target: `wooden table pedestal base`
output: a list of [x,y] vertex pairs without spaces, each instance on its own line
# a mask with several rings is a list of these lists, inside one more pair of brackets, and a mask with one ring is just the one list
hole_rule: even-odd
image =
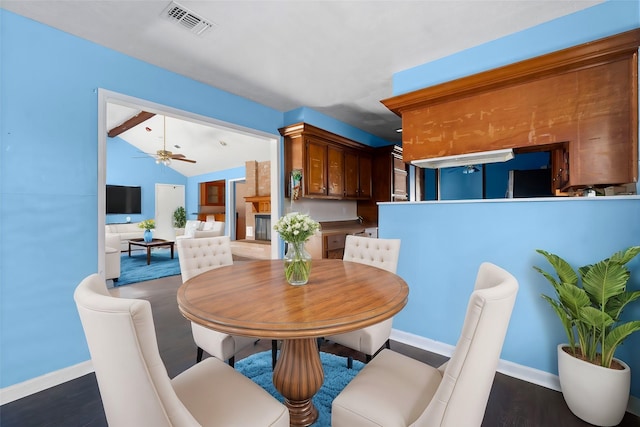
[[289,408],[291,426],[308,426],[314,423],[319,415],[312,401],[313,397],[321,387],[324,379],[324,374],[321,362],[316,338],[302,338],[300,339],[284,339],[282,346],[281,353],[276,364],[273,375],[273,382],[275,387],[285,398],[285,405]]

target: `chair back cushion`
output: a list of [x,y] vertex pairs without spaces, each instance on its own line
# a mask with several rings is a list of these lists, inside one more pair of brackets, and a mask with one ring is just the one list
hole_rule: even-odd
[[159,355],[150,303],[145,300],[127,299],[110,296],[103,281],[96,273],[84,279],[75,290],[74,297],[85,334],[97,380],[108,424],[114,426],[195,426],[199,425],[177,396],[171,384],[165,367]]
[[231,251],[230,240],[229,236],[221,236],[217,237],[192,239],[177,239],[177,245],[179,262],[183,283],[191,278],[206,271],[226,265],[233,265],[233,259]]
[[347,235],[345,242],[345,246],[343,260],[365,264],[384,269],[392,273],[396,273],[399,256],[400,246],[400,239],[384,239]]
[[510,318],[518,288],[518,282],[510,273],[490,263],[483,263],[478,271],[474,291],[470,298],[463,327],[453,355],[446,365],[441,384],[426,410],[413,425],[417,426],[445,426],[449,427],[468,426],[481,426]]

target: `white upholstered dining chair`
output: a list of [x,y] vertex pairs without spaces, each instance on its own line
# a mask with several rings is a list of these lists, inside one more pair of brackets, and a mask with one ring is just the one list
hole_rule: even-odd
[[[400,239],[383,239],[346,235],[345,246],[343,260],[365,264],[380,268],[396,274],[401,242]],[[384,347],[390,348],[389,339],[391,333],[393,317],[382,322],[351,332],[324,337],[329,340],[365,354],[366,360],[369,361]],[[347,357],[348,368],[352,368],[352,357]]]
[[[182,279],[183,283],[195,276],[210,270],[224,266],[234,264],[230,244],[230,238],[226,236],[215,237],[194,239],[181,239],[177,240],[178,255]],[[201,362],[204,350],[212,356],[224,361],[228,361],[230,365],[234,366],[235,354],[244,348],[255,343],[257,338],[235,336],[213,330],[191,322],[192,333],[197,349],[196,361]]]
[[146,300],[118,298],[110,295],[104,282],[96,273],[84,279],[75,290],[74,297],[88,344],[108,424],[113,427],[185,427],[208,426],[289,426],[289,414],[288,409],[256,384],[221,361],[211,357],[170,379],[159,353],[150,302]]
[[332,402],[332,427],[343,427],[384,426],[389,427],[477,427],[481,426],[518,288],[517,280],[508,272],[490,263],[484,263],[479,267],[474,290],[470,297],[462,330],[453,354],[449,361],[438,368],[433,367],[401,354],[385,349],[363,368]]

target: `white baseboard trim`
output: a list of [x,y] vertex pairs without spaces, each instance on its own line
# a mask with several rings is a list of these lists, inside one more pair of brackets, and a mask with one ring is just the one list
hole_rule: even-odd
[[83,376],[94,371],[91,359],[72,366],[48,373],[44,375],[19,383],[0,389],[0,406],[58,385]]
[[[497,371],[508,376],[557,391],[561,391],[560,384],[558,376],[550,373],[501,359],[498,364]],[[427,351],[449,357],[453,354],[455,346],[447,344],[409,333],[393,329],[390,338],[395,341]],[[630,396],[627,411],[633,415],[640,416],[640,398]]]
[[[85,375],[95,371],[90,360],[56,371],[7,387],[0,389],[0,405],[3,405]],[[560,384],[557,376],[549,373],[500,359],[497,371],[506,375],[544,387],[560,392]],[[390,338],[395,341],[427,351],[449,357],[453,354],[454,346],[409,333],[393,329]],[[630,396],[627,411],[632,414],[640,417],[640,398]]]

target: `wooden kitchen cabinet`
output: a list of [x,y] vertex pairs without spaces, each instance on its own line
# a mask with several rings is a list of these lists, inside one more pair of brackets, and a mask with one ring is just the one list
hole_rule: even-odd
[[408,200],[408,170],[412,167],[404,163],[402,155],[402,147],[393,145],[376,148],[372,157],[371,180],[373,184],[371,188],[371,197],[365,200],[358,200],[357,213],[368,222],[377,223],[378,219],[378,202],[404,201]]
[[307,155],[306,162],[308,173],[306,179],[303,173],[303,179],[307,191],[303,193],[307,196],[341,198],[344,193],[344,163],[342,150],[313,138],[306,138],[305,142]]
[[319,143],[310,138],[305,141],[306,149],[306,174],[303,174],[304,188],[303,194],[310,196],[325,196],[327,193],[327,145],[323,143]]
[[342,149],[329,145],[327,147],[327,196],[341,198],[344,194],[344,158]]
[[[301,196],[306,198],[345,199],[357,200],[370,199],[372,195],[372,157],[373,149],[368,146],[304,123],[299,123],[278,130],[285,139],[284,151],[285,163],[285,176],[289,177],[293,169],[302,169],[302,192]],[[288,185],[285,189],[285,196],[290,197],[290,189]]]
[[372,156],[367,153],[360,153],[353,151],[348,151],[344,153],[344,194],[346,198],[365,199],[370,199],[372,195]]
[[[402,117],[404,162],[424,159],[502,149],[551,151],[554,189],[576,190],[638,182],[638,48],[640,44],[640,28],[473,75],[407,93],[381,101],[391,110]],[[547,150],[548,145],[562,144],[563,148]]]
[[346,234],[332,234],[334,235],[325,236],[324,249],[324,254],[323,258],[334,259],[343,259],[346,238]]

